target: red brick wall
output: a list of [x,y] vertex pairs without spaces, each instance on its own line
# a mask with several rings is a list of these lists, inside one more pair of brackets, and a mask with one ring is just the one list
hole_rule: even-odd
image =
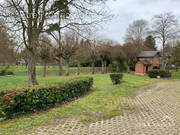
[[160,58],[157,56],[156,55],[153,59],[153,63],[152,61],[153,65],[154,66],[159,66],[160,62]]

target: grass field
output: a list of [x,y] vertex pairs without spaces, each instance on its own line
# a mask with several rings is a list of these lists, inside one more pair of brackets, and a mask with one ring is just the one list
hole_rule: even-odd
[[175,79],[180,79],[180,71],[176,72],[175,71],[171,71],[172,75],[172,78]]
[[[12,66],[7,70],[12,71],[13,71],[15,75],[10,77],[8,77],[0,76],[0,90],[8,89],[13,88],[26,87],[27,85],[27,68],[24,66]],[[47,77],[45,78],[42,77],[42,73],[43,67],[38,65],[36,71],[37,69],[38,82],[41,84],[45,84],[54,82],[58,82],[60,77],[61,79],[66,79],[64,76],[63,78],[58,76],[58,66],[48,66],[47,69]],[[82,74],[86,74],[90,73],[90,70],[92,70],[88,67],[82,67],[81,70]],[[70,68],[70,73],[71,75],[75,75],[77,70],[77,68]],[[100,74],[101,68],[96,68],[96,72]],[[63,71],[65,74],[65,67]]]
[[[94,75],[90,75],[80,75],[83,76],[92,76],[94,79],[93,91],[86,96],[68,104],[59,106],[60,107],[53,108],[47,111],[43,111],[38,113],[39,114],[34,114],[23,116],[9,120],[3,121],[0,122],[0,134],[5,135],[10,135],[19,134],[23,132],[28,129],[35,128],[45,123],[50,122],[56,118],[61,118],[77,116],[86,116],[88,117],[80,122],[87,122],[94,121],[111,117],[119,115],[122,115],[122,111],[117,108],[128,109],[128,104],[110,104],[116,102],[120,97],[125,96],[129,96],[133,95],[137,88],[141,87],[145,85],[149,84],[155,80],[147,78],[149,77],[134,75],[124,74],[124,81],[127,82],[116,86],[113,86],[108,74],[104,75],[98,74]],[[1,77],[0,80],[1,86],[0,84],[0,89],[5,89],[9,88],[22,87],[27,85],[27,79],[24,68],[15,71],[15,76],[9,77]],[[38,77],[40,84],[49,83],[60,82],[71,78],[77,75],[73,75],[69,77],[60,77],[56,75],[55,71],[52,71],[50,76],[50,73],[47,78]],[[99,113],[100,112],[107,112],[97,117],[92,117],[94,116],[89,114]],[[38,69],[39,74],[40,69]]]
[[[26,67],[22,66],[13,66],[9,68],[9,70],[14,72],[15,74],[15,75],[10,77],[6,77],[0,76],[0,90],[10,89],[13,88],[26,87],[27,85],[27,71]],[[43,67],[41,66],[37,66],[37,70],[38,82],[41,84],[46,84],[56,82],[60,81],[59,80],[59,79],[63,80],[67,78],[68,77],[59,77],[58,74],[58,66],[48,66],[47,71],[47,77],[45,78],[42,77],[42,73]],[[83,75],[85,75],[89,74],[91,70],[92,69],[88,67],[84,67],[80,69]],[[180,71],[178,72],[172,71],[172,78],[175,79],[180,79]],[[70,77],[74,77],[76,73],[77,69],[78,68],[70,68],[70,74],[72,75],[74,75]],[[96,73],[100,73],[101,72],[101,68],[96,68]],[[63,71],[65,74],[65,67]]]
[[[86,116],[86,118],[81,120],[82,123],[92,122],[103,119],[110,118],[116,116],[123,115],[121,109],[130,109],[127,103],[123,103],[117,102],[121,97],[126,96],[132,96],[137,90],[139,88],[149,84],[155,82],[155,79],[148,78],[150,77],[137,75],[125,74],[123,79],[124,83],[116,86],[113,86],[108,73],[104,75],[100,74],[92,75],[88,74],[84,74],[80,76],[92,76],[94,79],[93,91],[84,97],[65,105],[58,106],[47,111],[43,111],[35,114],[31,114],[23,116],[9,120],[3,121],[0,122],[0,135],[14,135],[19,134],[27,130],[35,128],[43,124],[48,123],[52,121],[57,118],[62,118],[80,116]],[[11,69],[15,71],[15,75],[11,77],[0,77],[0,90],[12,88],[23,87],[27,86],[27,82],[26,69],[25,67],[14,67]],[[41,84],[45,84],[64,81],[76,76],[77,75],[73,75],[69,77],[60,77],[57,75],[58,71],[58,67],[49,67],[48,72],[48,76],[45,78],[41,77],[41,73],[42,67],[37,67],[38,80]],[[173,78],[180,78],[180,72],[173,72]],[[102,114],[98,116],[93,116],[93,114],[97,114],[100,113]],[[71,68],[71,72],[76,69],[75,68]]]

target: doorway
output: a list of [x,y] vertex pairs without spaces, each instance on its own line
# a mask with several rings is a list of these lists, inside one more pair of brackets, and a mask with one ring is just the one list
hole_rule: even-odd
[[146,66],[146,74],[148,71],[148,66]]

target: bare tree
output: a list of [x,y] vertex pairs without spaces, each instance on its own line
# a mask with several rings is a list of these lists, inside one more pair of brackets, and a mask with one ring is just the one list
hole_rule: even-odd
[[37,51],[37,47],[39,44],[39,37],[43,30],[44,30],[44,26],[48,12],[51,8],[50,0],[24,0],[26,1],[18,0],[6,0],[8,1],[4,1],[1,5],[1,11],[2,15],[8,24],[11,29],[12,30],[17,31],[21,31],[23,39],[23,42],[26,47],[28,51],[28,84],[30,85],[34,85],[38,84],[36,76],[36,67]]
[[[76,0],[76,3],[71,4],[73,5],[68,6],[62,10],[58,12],[58,19],[52,24],[50,24],[48,29],[47,31],[56,41],[58,45],[59,43],[59,49],[58,47],[59,54],[57,54],[56,59],[58,61],[59,65],[59,75],[62,75],[63,66],[62,63],[62,58],[60,54],[62,53],[62,35],[63,31],[70,30],[74,32],[84,38],[88,39],[87,35],[89,35],[87,33],[92,31],[96,29],[99,24],[107,20],[107,17],[109,20],[110,16],[108,12],[107,12],[102,4],[103,0],[96,0],[92,1],[92,0],[87,1],[81,0]],[[101,7],[103,8],[96,8],[97,4],[101,4]],[[54,5],[58,7],[60,5]]]
[[125,38],[125,42],[128,43],[139,45],[142,45],[144,40],[146,37],[148,30],[148,25],[147,21],[143,20],[137,20],[135,21],[131,24],[129,26],[127,30]]
[[7,33],[7,29],[5,25],[4,26],[3,21],[0,21],[0,63],[2,64],[11,63],[15,61],[14,54],[14,49],[16,44],[13,39],[13,37],[12,37]]
[[111,48],[111,42],[109,41],[100,41],[99,45],[100,43],[100,46],[98,48],[98,54],[101,61],[102,69],[102,74],[107,73],[107,60],[110,59],[111,55],[111,50],[112,46]]
[[163,67],[165,70],[165,48],[168,41],[174,38],[176,38],[178,31],[179,33],[178,26],[178,22],[175,16],[171,13],[162,13],[164,14],[156,15],[154,18],[153,28],[152,32],[156,38],[160,40],[162,44],[163,52],[162,54],[163,58]]
[[43,35],[42,37],[41,35],[40,41],[39,54],[39,58],[40,56],[42,63],[43,61],[43,74],[42,72],[43,77],[46,77],[47,71],[47,64],[48,60],[50,60],[52,53],[51,45],[51,41],[48,37]]
[[69,73],[69,64],[72,58],[76,53],[76,52],[78,49],[78,37],[77,39],[74,35],[70,33],[66,33],[64,39],[62,41],[62,51],[61,55],[64,60],[65,60],[66,64],[66,74],[68,77]]
[[111,50],[111,56],[113,59],[114,60],[115,60],[117,66],[116,67],[116,72],[119,72],[120,70],[120,64],[122,64],[124,62],[125,58],[123,50],[121,45],[117,44],[118,45],[113,46]]
[[[80,0],[47,0],[8,0],[1,2],[1,17],[3,17],[11,30],[21,32],[21,37],[24,39],[22,40],[28,51],[28,84],[30,85],[34,85],[38,84],[36,76],[36,66],[37,52],[37,48],[39,45],[39,38],[41,34],[42,33],[47,31],[50,23],[51,25],[53,21],[57,20],[56,16],[57,14],[55,13],[63,12],[67,7],[72,10],[68,13],[71,14],[75,19],[79,12],[80,13],[84,12],[90,19],[92,16],[91,11],[96,11],[94,7],[93,6],[97,4],[102,2],[104,0],[86,0],[88,1]],[[73,25],[74,27],[74,21],[73,23],[71,19],[67,26],[66,27],[70,26],[69,24]],[[72,11],[76,11],[77,14],[73,14],[75,13]],[[82,20],[77,19],[80,21]]]
[[135,59],[141,51],[141,47],[133,44],[127,43],[123,45],[122,49],[124,54],[124,57],[126,64],[128,74],[130,71],[129,64],[130,60]]
[[85,47],[85,43],[84,39],[81,39],[79,42],[77,47],[78,47],[74,56],[73,57],[73,58],[77,64],[77,75],[80,75],[81,62],[83,61],[85,56],[87,56],[87,52]]
[[95,63],[98,58],[98,47],[99,47],[96,41],[93,41],[87,40],[85,44],[85,47],[90,57],[91,61],[91,67],[92,69],[91,70],[92,74],[95,74]]
[[143,50],[144,46],[143,47],[145,39],[148,33],[149,28],[148,27],[148,22],[145,20],[140,19],[142,20],[137,20],[135,21],[131,24],[129,26],[126,33],[125,39],[125,43],[122,49],[123,49],[124,55],[125,60],[127,68],[127,72],[129,72],[130,71],[129,64],[131,60],[136,58],[137,54],[142,50]]

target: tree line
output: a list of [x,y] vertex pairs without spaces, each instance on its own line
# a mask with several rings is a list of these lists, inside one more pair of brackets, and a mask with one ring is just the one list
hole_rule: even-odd
[[[23,56],[27,63],[28,75],[28,82],[29,86],[38,84],[36,74],[36,68],[37,60],[40,58],[44,66],[43,76],[46,76],[46,66],[48,61],[53,59],[59,64],[59,75],[62,75],[63,67],[63,61],[65,61],[66,67],[66,75],[69,75],[69,65],[74,60],[78,68],[77,74],[80,74],[80,67],[82,62],[86,57],[90,61],[93,75],[95,72],[95,64],[99,60],[102,68],[102,73],[106,73],[109,63],[114,63],[117,70],[124,64],[128,73],[134,66],[137,60],[136,57],[142,50],[157,50],[157,42],[162,45],[163,68],[166,68],[167,62],[167,55],[171,55],[173,63],[178,66],[179,60],[178,50],[179,43],[178,40],[178,21],[172,13],[165,13],[157,15],[153,18],[153,24],[151,29],[148,25],[148,22],[144,20],[137,20],[130,24],[127,30],[124,40],[124,44],[119,44],[109,40],[93,39],[90,35],[91,32],[98,27],[100,23],[109,19],[109,13],[104,9],[105,0],[27,0],[23,1],[21,0],[10,0],[1,2],[0,7],[1,18],[9,32],[5,35],[15,35],[18,40],[15,42],[17,46],[12,49],[18,48],[18,45],[22,45],[26,47],[16,54]],[[173,43],[176,48],[169,46]],[[10,39],[8,45],[11,41],[13,43]]]

